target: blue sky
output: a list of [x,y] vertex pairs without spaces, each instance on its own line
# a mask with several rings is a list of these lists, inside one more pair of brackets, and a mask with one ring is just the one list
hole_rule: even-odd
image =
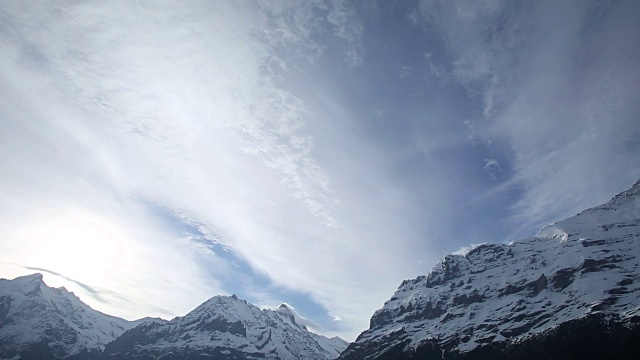
[[404,279],[427,273],[445,255],[484,242],[504,242],[531,235],[543,226],[605,201],[640,178],[640,25],[640,4],[632,1],[422,1],[184,1],[129,1],[35,4],[4,2],[0,7],[0,212],[0,276],[10,278],[40,269],[49,285],[66,286],[96,309],[127,318],[182,315],[213,295],[234,293],[264,308],[289,303],[321,333],[353,340]]

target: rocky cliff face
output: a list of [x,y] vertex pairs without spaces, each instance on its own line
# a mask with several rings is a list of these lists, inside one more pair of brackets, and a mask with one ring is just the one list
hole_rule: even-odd
[[45,285],[39,273],[10,280],[0,279],[0,359],[52,359],[87,356],[99,354],[105,345],[135,325],[123,319],[101,313],[90,308],[74,295],[63,288],[52,288]]
[[341,359],[403,358],[429,350],[440,357],[457,358],[463,354],[477,354],[490,348],[497,349],[489,358],[505,353],[505,347],[517,344],[533,344],[560,330],[594,322],[606,322],[613,329],[627,329],[637,336],[640,332],[636,326],[640,305],[640,181],[630,189],[618,195],[605,204],[582,212],[571,218],[546,227],[533,237],[506,244],[487,244],[479,246],[464,255],[448,255],[428,275],[404,281],[390,300],[371,317],[370,327],[342,354]]
[[347,346],[346,342],[338,338],[331,339],[309,332],[305,327],[298,324],[286,305],[282,305],[276,310],[262,310],[234,296],[216,296],[186,315],[167,322],[158,321],[141,325],[125,333],[113,342],[107,345],[104,354],[109,359],[238,359],[335,359]]

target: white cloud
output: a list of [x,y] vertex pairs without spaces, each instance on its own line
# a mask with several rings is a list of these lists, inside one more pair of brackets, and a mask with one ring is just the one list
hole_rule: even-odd
[[497,175],[501,172],[501,168],[499,163],[497,159],[491,158],[485,158],[484,161],[485,164],[484,167],[485,172],[493,179],[495,180],[497,179]]
[[328,316],[334,321],[338,322],[342,321],[342,318],[330,312],[328,312]]
[[363,62],[364,50],[362,39],[363,26],[360,20],[356,15],[354,11],[347,1],[341,0],[335,0],[330,3],[330,11],[326,19],[333,25],[335,34],[346,42],[347,46],[345,53],[345,59],[348,64],[353,67],[360,65]]
[[484,245],[482,244],[470,244],[472,245],[464,246],[462,247],[452,253],[454,255],[459,255],[464,256],[472,250],[481,245]]

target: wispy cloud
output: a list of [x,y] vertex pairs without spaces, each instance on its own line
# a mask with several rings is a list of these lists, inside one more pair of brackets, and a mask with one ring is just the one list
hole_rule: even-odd
[[454,66],[453,76],[481,101],[483,117],[469,123],[475,134],[489,141],[505,144],[512,152],[508,159],[514,169],[504,188],[521,187],[522,195],[513,208],[513,218],[521,227],[519,233],[531,231],[536,226],[571,215],[579,210],[606,200],[609,196],[626,187],[640,174],[637,165],[631,165],[640,153],[636,139],[640,133],[638,99],[640,92],[638,84],[640,44],[637,40],[640,30],[635,19],[640,10],[636,4],[624,3],[538,1],[526,3],[507,1],[487,1],[470,3],[462,1],[421,1],[422,20],[441,34],[451,52]]
[[[25,266],[24,269],[32,271],[41,272],[52,275],[64,281],[61,284],[70,283],[77,286],[82,290],[82,294],[87,294],[93,299],[101,303],[107,308],[114,309],[114,308],[127,307],[135,309],[136,312],[141,312],[151,314],[161,314],[169,317],[173,317],[177,314],[169,310],[162,308],[153,306],[149,304],[139,303],[132,301],[129,297],[108,289],[96,288],[54,271],[43,268]],[[54,286],[48,278],[49,286]]]
[[[9,2],[0,7],[3,58],[0,62],[2,176],[1,180],[0,221],[14,227],[1,233],[2,259],[66,275],[87,289],[109,288],[133,301],[182,314],[209,296],[229,291],[222,282],[237,258],[277,285],[309,294],[314,301],[351,323],[342,330],[350,338],[367,323],[372,292],[381,300],[395,285],[396,278],[374,265],[387,256],[392,244],[367,239],[389,236],[397,229],[378,226],[391,208],[358,212],[362,201],[372,205],[361,185],[347,178],[360,168],[359,180],[379,177],[372,165],[334,164],[316,153],[317,137],[331,134],[309,129],[309,121],[330,113],[307,107],[325,100],[304,98],[288,89],[287,74],[305,75],[296,69],[312,62],[324,49],[313,41],[313,34],[325,31],[336,39],[350,67],[361,63],[360,31],[348,3],[224,2],[146,4],[125,2],[56,3],[45,8]],[[234,258],[205,255],[208,244],[177,232],[173,221],[149,208],[151,203],[205,226],[217,234],[216,240],[234,254]],[[101,305],[97,302],[95,308],[129,318],[141,315],[167,315]],[[371,189],[382,195],[394,193],[382,183]],[[322,140],[353,142],[348,138],[331,137]],[[312,74],[309,82],[322,77]],[[397,199],[391,196],[382,203]]]

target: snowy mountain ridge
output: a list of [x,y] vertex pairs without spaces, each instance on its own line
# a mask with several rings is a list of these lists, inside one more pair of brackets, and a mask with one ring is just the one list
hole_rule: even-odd
[[0,359],[146,359],[162,357],[166,359],[193,359],[197,358],[238,359],[258,358],[263,359],[335,359],[347,347],[347,342],[336,337],[330,339],[308,331],[306,327],[297,323],[295,310],[284,304],[275,310],[262,310],[234,296],[214,296],[183,317],[178,317],[170,321],[157,318],[146,318],[131,322],[123,319],[101,313],[91,308],[65,289],[48,287],[44,282],[41,274],[33,274],[10,280],[0,279]]
[[390,351],[411,352],[429,340],[440,347],[463,353],[487,344],[516,339],[549,330],[570,320],[597,314],[611,314],[624,319],[637,318],[640,309],[640,186],[639,180],[632,188],[619,194],[607,203],[581,212],[575,216],[544,228],[534,236],[506,244],[486,244],[478,246],[464,255],[448,255],[427,275],[404,281],[389,301],[371,317],[370,327],[342,354],[341,359],[370,359]]
[[84,353],[94,353],[102,351],[105,345],[135,325],[131,322],[93,310],[72,293],[63,288],[52,288],[43,283],[41,274],[34,274],[10,280],[0,279],[0,358],[10,358],[19,353],[39,354],[43,357],[49,354],[59,358],[72,356]]
[[216,296],[207,301],[183,317],[179,317],[167,322],[157,322],[139,326],[127,332],[106,347],[105,354],[109,359],[135,359],[150,358],[184,359],[205,358],[230,359],[334,359],[346,348],[347,342],[336,337],[330,339],[308,331],[305,327],[297,324],[294,317],[283,304],[278,310],[261,309],[233,295],[231,296]]

